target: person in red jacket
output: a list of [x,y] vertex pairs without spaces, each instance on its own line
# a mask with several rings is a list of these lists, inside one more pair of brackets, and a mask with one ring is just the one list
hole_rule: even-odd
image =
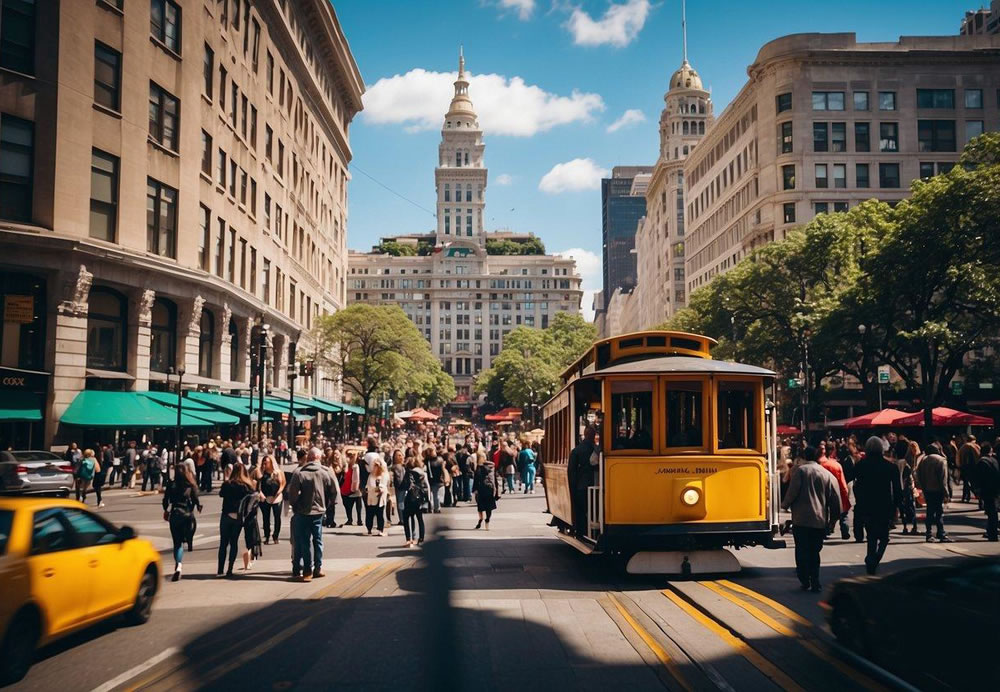
[[[841,500],[841,512],[839,520],[842,539],[847,540],[851,537],[847,522],[847,514],[851,507],[848,488],[842,466],[835,457],[836,449],[832,442],[826,442],[820,444],[820,457],[819,462],[821,466],[832,474],[836,480]],[[828,536],[833,531],[832,526],[828,531]]]

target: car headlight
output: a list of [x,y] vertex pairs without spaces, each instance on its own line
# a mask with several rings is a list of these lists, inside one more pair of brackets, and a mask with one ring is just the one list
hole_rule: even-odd
[[691,506],[698,504],[701,494],[697,488],[689,487],[682,492],[681,499],[684,504]]

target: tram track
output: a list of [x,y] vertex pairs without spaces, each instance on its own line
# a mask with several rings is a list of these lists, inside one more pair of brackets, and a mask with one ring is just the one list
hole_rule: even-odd
[[608,591],[604,599],[604,608],[645,662],[655,668],[665,688],[690,692],[705,690],[781,689],[790,692],[850,688],[881,692],[897,687],[891,678],[882,679],[873,665],[862,667],[842,655],[826,634],[807,619],[778,602],[735,582],[721,579],[710,581],[676,581],[657,592]]

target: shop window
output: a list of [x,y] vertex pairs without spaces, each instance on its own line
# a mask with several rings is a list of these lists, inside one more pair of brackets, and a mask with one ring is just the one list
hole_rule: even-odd
[[757,449],[757,429],[759,415],[756,391],[757,386],[756,382],[724,381],[718,383],[717,414],[718,449]]
[[228,330],[230,338],[230,367],[229,378],[231,382],[238,382],[242,381],[240,362],[240,352],[239,331],[235,319],[231,318],[229,324]]
[[89,292],[87,366],[91,368],[110,370],[124,371],[126,362],[126,342],[127,302],[124,296],[110,288],[95,287]]
[[666,446],[674,448],[693,447],[704,448],[703,396],[703,381],[667,381],[666,386]]
[[215,325],[215,318],[213,313],[207,309],[203,309],[200,322],[199,349],[199,376],[209,378],[213,376],[214,359],[213,354],[215,339],[214,333]]
[[639,381],[628,380],[611,382],[612,423],[611,434],[612,450],[653,450],[652,434],[653,396],[654,383],[650,381]]
[[173,302],[163,298],[158,298],[153,302],[152,311],[150,351],[150,370],[165,373],[175,365],[176,355],[177,308]]

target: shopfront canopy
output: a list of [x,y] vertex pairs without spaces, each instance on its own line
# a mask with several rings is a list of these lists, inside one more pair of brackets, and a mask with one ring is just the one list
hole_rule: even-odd
[[248,418],[250,414],[250,404],[248,399],[241,397],[231,396],[214,393],[191,391],[185,394],[185,399],[202,403],[212,408],[223,411],[242,418]]
[[301,397],[295,396],[295,409],[301,408],[316,411],[322,413],[341,413],[344,411],[343,407],[327,400],[305,396]]
[[[976,415],[945,407],[937,407],[932,410],[932,426],[940,427],[992,426],[994,421],[990,418]],[[896,424],[900,426],[925,426],[924,411],[918,411],[899,420]]]
[[25,421],[30,422],[42,420],[42,395],[34,392],[14,390],[0,390],[0,421],[6,422]]
[[869,428],[900,425],[899,420],[911,415],[905,412],[890,408],[878,411],[869,413],[849,419],[845,421],[843,427],[848,429],[857,428]]
[[[184,396],[182,404],[183,412],[187,413],[219,425],[239,425],[240,419],[237,415],[218,410],[200,401]],[[139,392],[144,396],[151,399],[161,406],[167,406],[176,414],[178,399],[176,394],[159,391]]]
[[[148,397],[146,392],[124,392],[93,390],[84,390],[79,393],[61,417],[61,422],[70,425],[95,428],[169,428],[177,425],[177,410],[160,404]],[[212,427],[213,422],[182,410],[180,426],[185,428]]]

